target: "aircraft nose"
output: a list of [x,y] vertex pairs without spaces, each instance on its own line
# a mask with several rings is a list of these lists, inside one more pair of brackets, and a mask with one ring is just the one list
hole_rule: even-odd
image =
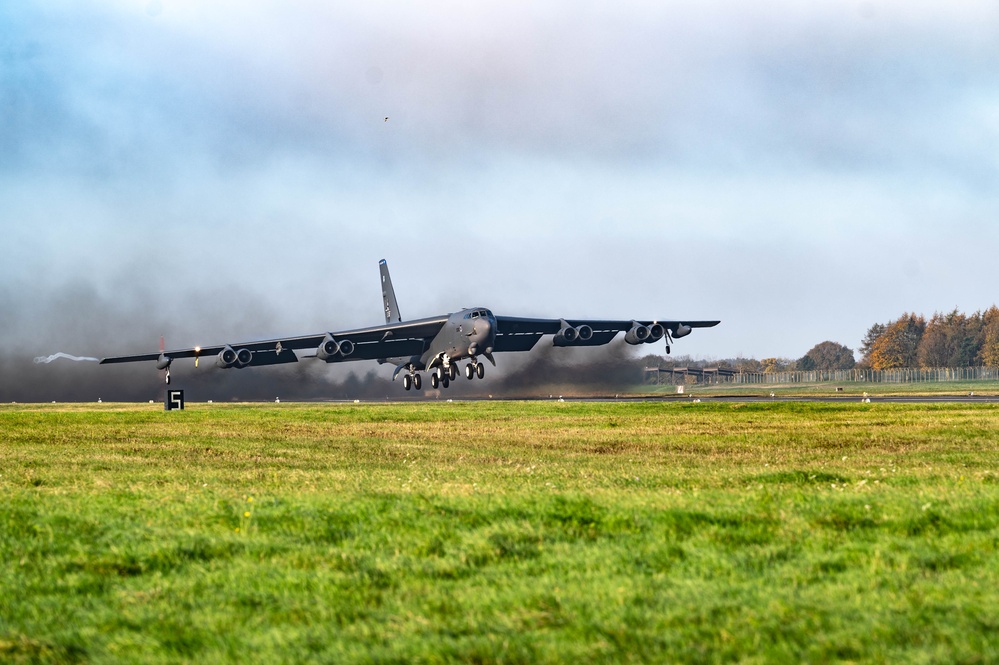
[[475,321],[472,332],[470,336],[471,341],[479,345],[490,345],[493,337],[493,324],[486,318],[481,318]]

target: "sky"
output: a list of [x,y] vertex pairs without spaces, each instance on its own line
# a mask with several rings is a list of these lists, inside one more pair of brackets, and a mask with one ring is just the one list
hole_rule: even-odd
[[176,0],[62,1],[0,4],[0,349],[10,360],[58,352],[96,356],[155,350],[163,333],[174,347],[374,325],[382,316],[376,262],[388,259],[404,318],[429,316],[473,305],[522,316],[723,320],[721,325],[677,341],[673,351],[704,359],[798,357],[826,339],[857,349],[868,327],[908,312],[977,311],[997,302],[994,261],[999,237],[999,5],[991,1],[641,2],[255,2]]

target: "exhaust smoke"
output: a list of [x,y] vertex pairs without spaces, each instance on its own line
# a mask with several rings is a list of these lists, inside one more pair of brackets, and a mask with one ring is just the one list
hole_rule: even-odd
[[72,355],[62,352],[58,352],[48,356],[43,356],[35,357],[33,361],[36,364],[47,364],[52,362],[57,359],[62,358],[77,362],[81,362],[85,361],[90,362],[99,362],[99,359],[94,357],[81,357]]

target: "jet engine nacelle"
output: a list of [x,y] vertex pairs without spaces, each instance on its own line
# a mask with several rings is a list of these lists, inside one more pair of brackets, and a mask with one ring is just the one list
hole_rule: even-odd
[[334,339],[332,335],[327,334],[317,350],[317,357],[328,362],[339,356],[344,357],[351,355],[353,353],[355,346],[350,340],[346,339],[338,341]]
[[673,339],[677,339],[689,335],[692,331],[691,327],[686,325],[680,324],[677,328],[672,334]]
[[665,327],[658,323],[655,323],[648,327],[650,332],[647,342],[651,343],[655,342],[663,338],[666,332]]
[[253,354],[251,350],[244,348],[240,348],[236,353],[236,364],[240,367],[246,366],[251,363],[253,358]]
[[237,352],[232,347],[227,345],[219,353],[216,361],[216,365],[221,368],[228,368],[234,366],[237,361]]
[[553,341],[554,345],[562,347],[583,344],[590,340],[593,336],[593,332],[590,326],[583,324],[577,327],[573,327],[564,322],[563,326],[555,336]]
[[161,353],[156,364],[156,369],[161,370],[168,369],[172,362],[172,358],[169,357],[162,353]]
[[328,333],[317,349],[317,357],[323,360],[327,360],[337,355],[340,351],[340,344],[330,335]]
[[651,331],[649,327],[636,323],[634,323],[632,327],[626,332],[625,339],[626,342],[632,345],[636,345],[650,341]]

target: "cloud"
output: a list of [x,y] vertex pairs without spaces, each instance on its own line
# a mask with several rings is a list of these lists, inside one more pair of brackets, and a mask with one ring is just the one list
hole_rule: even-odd
[[[995,9],[971,2],[956,9],[927,4],[776,3],[747,7],[731,3],[639,3],[613,8],[508,3],[404,5],[376,2],[357,7],[336,3],[271,4],[170,2],[153,18],[131,3],[101,11],[91,7],[22,18],[31,27],[40,24],[44,42],[29,30],[8,52],[21,81],[15,117],[37,132],[14,135],[75,140],[92,150],[92,169],[129,168],[127,145],[141,144],[156,158],[179,147],[204,153],[228,171],[272,160],[276,154],[311,152],[325,160],[387,164],[476,160],[496,152],[556,159],[685,164],[719,171],[771,162],[794,168],[803,163],[825,168],[877,167],[944,158],[937,152],[954,139],[975,150],[958,125],[974,107],[995,104],[990,66],[997,52]],[[924,132],[929,124],[946,134]]]
[[0,50],[0,201],[0,279],[17,311],[26,313],[12,343],[46,338],[38,356],[71,349],[48,336],[65,301],[66,284],[83,284],[93,292],[73,297],[110,303],[110,315],[98,320],[78,311],[89,341],[108,331],[145,343],[168,328],[172,339],[277,334],[369,324],[380,315],[373,267],[380,257],[391,260],[406,316],[428,315],[478,303],[509,314],[723,318],[723,326],[683,341],[683,352],[713,355],[796,356],[828,336],[853,347],[870,324],[912,310],[978,309],[992,304],[990,262],[974,258],[999,239],[993,220],[999,212],[999,96],[993,71],[999,48],[999,11],[988,1],[949,6],[929,2],[627,3],[272,3],[122,2],[5,4],[0,11],[9,39]]

